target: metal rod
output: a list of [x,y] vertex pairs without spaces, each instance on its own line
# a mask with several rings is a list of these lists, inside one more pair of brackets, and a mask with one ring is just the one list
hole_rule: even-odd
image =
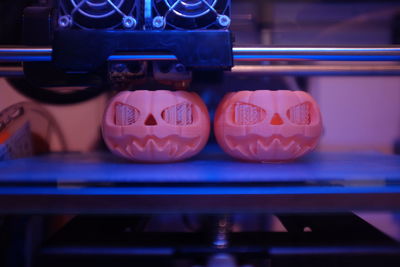
[[0,66],[0,77],[19,77],[24,75],[23,68],[19,66],[20,67],[12,66]]
[[[400,46],[382,46],[378,47],[233,47],[234,60],[237,61],[317,61],[395,61],[400,61]],[[40,48],[20,47],[0,47],[0,61],[16,62],[29,61],[50,61],[51,57],[52,49],[47,47]],[[128,60],[132,61],[139,60],[174,60],[177,58],[173,55],[141,54],[132,54],[128,55],[112,55],[108,60]]]
[[233,48],[234,57],[236,61],[259,61],[268,60],[266,61],[277,60],[293,61],[302,60],[324,60],[347,61],[390,61],[394,60],[395,61],[400,60],[400,46],[382,46],[378,47],[374,46],[368,47],[276,47],[272,46],[270,47],[237,47]]
[[[238,75],[236,74],[245,75],[284,75],[307,76],[359,76],[363,75],[376,76],[400,76],[400,65],[260,65],[250,65],[240,66],[240,65],[232,68],[231,72],[227,71],[225,75]],[[5,66],[0,68],[0,77],[17,77],[25,75],[22,67],[9,67]]]
[[11,62],[20,62],[43,61],[51,61],[51,57],[52,49],[47,47],[38,48],[26,47],[0,47],[0,61]]
[[279,46],[257,47],[234,47],[233,51],[237,53],[260,53],[279,54],[302,53],[311,54],[309,53],[325,54],[325,53],[329,54],[333,53],[338,54],[366,54],[373,53],[386,54],[390,54],[398,52],[400,48],[400,46],[393,45],[394,46],[364,46],[342,47],[335,47],[321,46],[309,47],[301,46],[297,47],[289,46],[285,46],[277,47]]
[[227,75],[234,75],[238,74],[245,75],[284,75],[307,76],[356,76],[360,75],[379,76],[385,75],[386,76],[395,76],[400,75],[400,65],[373,65],[367,64],[369,65],[255,65],[237,66],[233,67],[231,72],[226,72]]

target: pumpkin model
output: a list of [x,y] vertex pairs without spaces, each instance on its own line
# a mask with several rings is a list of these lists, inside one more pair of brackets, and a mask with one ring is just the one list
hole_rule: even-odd
[[106,109],[103,120],[102,127],[103,137],[107,145],[112,152],[118,155],[135,161],[156,162],[163,162],[183,160],[195,155],[202,149],[208,140],[210,128],[210,122],[207,108],[199,96],[194,93],[182,91],[150,91],[140,90],[131,92],[127,91],[121,92],[113,98]]
[[215,133],[218,142],[225,152],[232,156],[243,160],[269,162],[280,161],[288,161],[300,157],[315,148],[322,133],[322,123],[319,109],[313,98],[307,93],[300,91],[278,91],[260,90],[258,91],[240,91],[226,95],[220,104],[217,110],[215,120]]

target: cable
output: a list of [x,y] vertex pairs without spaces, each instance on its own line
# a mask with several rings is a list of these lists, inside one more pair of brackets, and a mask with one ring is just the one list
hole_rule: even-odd
[[44,88],[32,85],[26,79],[22,78],[8,78],[7,81],[19,92],[25,96],[40,102],[50,104],[65,105],[78,103],[86,101],[98,96],[108,88],[104,85],[100,86],[90,86],[82,89],[81,87],[68,87],[68,90],[62,90],[56,87],[50,88]]

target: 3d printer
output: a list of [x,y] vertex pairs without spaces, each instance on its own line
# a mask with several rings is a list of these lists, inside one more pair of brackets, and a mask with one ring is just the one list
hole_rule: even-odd
[[[372,266],[385,262],[385,266],[398,266],[400,249],[397,242],[356,216],[352,211],[397,211],[400,207],[399,170],[399,156],[362,153],[316,153],[298,161],[287,164],[259,164],[235,161],[221,153],[212,140],[200,156],[186,162],[157,165],[127,162],[106,152],[82,153],[51,153],[45,156],[0,162],[0,211],[9,217],[3,217],[1,227],[4,237],[0,242],[4,252],[0,259],[7,265],[68,266],[72,264],[91,266],[119,265],[150,266],[311,266],[324,264],[330,266]],[[306,1],[306,6],[290,1],[171,0],[60,0],[29,3],[21,13],[21,40],[17,46],[5,41],[0,50],[0,60],[5,63],[0,72],[16,90],[38,101],[53,104],[68,104],[82,102],[107,91],[111,97],[115,91],[143,89],[195,90],[206,100],[211,116],[225,91],[265,89],[308,90],[310,76],[399,76],[400,49],[397,45],[399,32],[396,0],[374,3],[354,0],[353,10],[341,1]],[[178,102],[176,106],[159,107],[159,118],[146,115],[143,121],[153,126],[157,119],[190,124],[193,110]],[[266,119],[261,107],[246,104],[238,107],[236,120],[245,125]],[[76,216],[64,228],[55,227],[47,240],[39,231],[65,217],[23,216],[33,214],[88,214],[92,216]],[[1,116],[8,123],[28,113],[38,112],[33,107],[21,105],[7,110]],[[300,104],[281,112],[303,124],[307,107]],[[139,110],[121,105],[115,107],[131,115],[114,118],[123,124],[135,121]],[[278,217],[284,232],[269,232]],[[322,34],[314,28],[321,20],[326,30]],[[380,38],[381,27],[390,30],[383,42]],[[283,122],[277,116],[267,120],[277,126]],[[333,16],[341,13],[339,29],[332,26],[338,20]],[[365,18],[366,10],[373,11],[371,22]],[[357,24],[365,22],[371,27],[366,30]],[[177,109],[185,111],[178,120]],[[333,32],[334,39],[323,38]],[[349,34],[337,38],[337,32]],[[381,17],[390,17],[390,23]]]

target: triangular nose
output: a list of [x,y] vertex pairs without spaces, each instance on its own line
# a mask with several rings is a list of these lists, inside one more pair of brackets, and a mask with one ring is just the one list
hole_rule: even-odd
[[145,125],[148,126],[152,126],[157,125],[157,121],[156,120],[152,114],[149,114],[145,122]]
[[271,125],[281,125],[283,124],[283,120],[282,119],[278,113],[275,113],[271,120]]

